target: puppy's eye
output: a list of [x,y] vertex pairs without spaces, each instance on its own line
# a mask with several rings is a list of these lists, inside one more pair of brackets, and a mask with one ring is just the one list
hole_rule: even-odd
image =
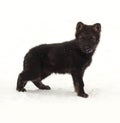
[[92,35],[91,40],[96,41],[96,37],[94,35],[93,37]]
[[92,36],[92,39],[96,40],[96,37],[94,36]]
[[83,35],[82,37],[80,34],[79,39],[83,39]]

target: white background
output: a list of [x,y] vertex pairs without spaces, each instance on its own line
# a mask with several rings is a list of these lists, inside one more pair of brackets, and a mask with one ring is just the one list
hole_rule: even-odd
[[[120,109],[120,51],[119,53],[120,45],[120,14],[119,16],[120,9],[120,5],[119,0],[59,0],[1,0],[0,3],[0,122],[3,123],[40,123],[81,123],[120,123],[120,117],[119,119]],[[68,41],[74,39],[75,29],[76,24],[79,20],[87,24],[93,24],[98,22],[102,24],[101,40],[93,59],[91,66],[87,69],[84,77],[85,85],[85,91],[89,94],[89,98],[85,99],[76,96],[73,89],[72,80],[70,75],[56,75],[54,74],[44,80],[44,83],[49,84],[53,90],[47,91],[38,90],[32,83],[28,83],[26,87],[28,91],[25,93],[19,93],[15,91],[18,74],[22,71],[23,60],[25,53],[32,47],[40,44],[47,43],[55,43],[59,42]]]

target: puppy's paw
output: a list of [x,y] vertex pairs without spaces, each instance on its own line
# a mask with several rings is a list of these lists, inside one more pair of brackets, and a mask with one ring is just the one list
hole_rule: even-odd
[[88,94],[84,93],[79,93],[78,96],[80,96],[84,98],[88,98]]
[[17,88],[16,90],[20,92],[26,92],[26,89],[25,88],[19,89]]

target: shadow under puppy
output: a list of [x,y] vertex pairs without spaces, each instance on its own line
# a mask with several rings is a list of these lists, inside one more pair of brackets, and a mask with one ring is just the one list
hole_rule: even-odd
[[76,28],[76,30],[75,39],[67,42],[52,44],[45,44],[37,46],[29,50],[24,59],[23,71],[19,74],[17,84],[17,90],[22,92],[26,91],[25,88],[24,88],[28,81],[32,81],[36,87],[37,86],[40,89],[50,89],[49,85],[44,85],[41,81],[52,73],[63,73],[61,74],[67,73],[71,74],[71,75],[73,79],[73,83],[78,96],[84,97],[88,97],[88,94],[85,93],[84,88],[83,76],[86,68],[89,66],[92,60],[92,57],[94,53],[99,42],[100,35],[101,29],[101,25],[98,23],[92,25],[88,25],[81,23],[83,22],[78,22]]

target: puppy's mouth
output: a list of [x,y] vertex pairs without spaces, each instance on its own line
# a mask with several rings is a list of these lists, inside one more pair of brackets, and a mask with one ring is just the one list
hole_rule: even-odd
[[92,53],[93,51],[93,49],[88,49],[84,52],[87,53]]
[[83,52],[87,54],[91,53],[95,50],[94,49],[88,48],[83,48],[82,51]]

